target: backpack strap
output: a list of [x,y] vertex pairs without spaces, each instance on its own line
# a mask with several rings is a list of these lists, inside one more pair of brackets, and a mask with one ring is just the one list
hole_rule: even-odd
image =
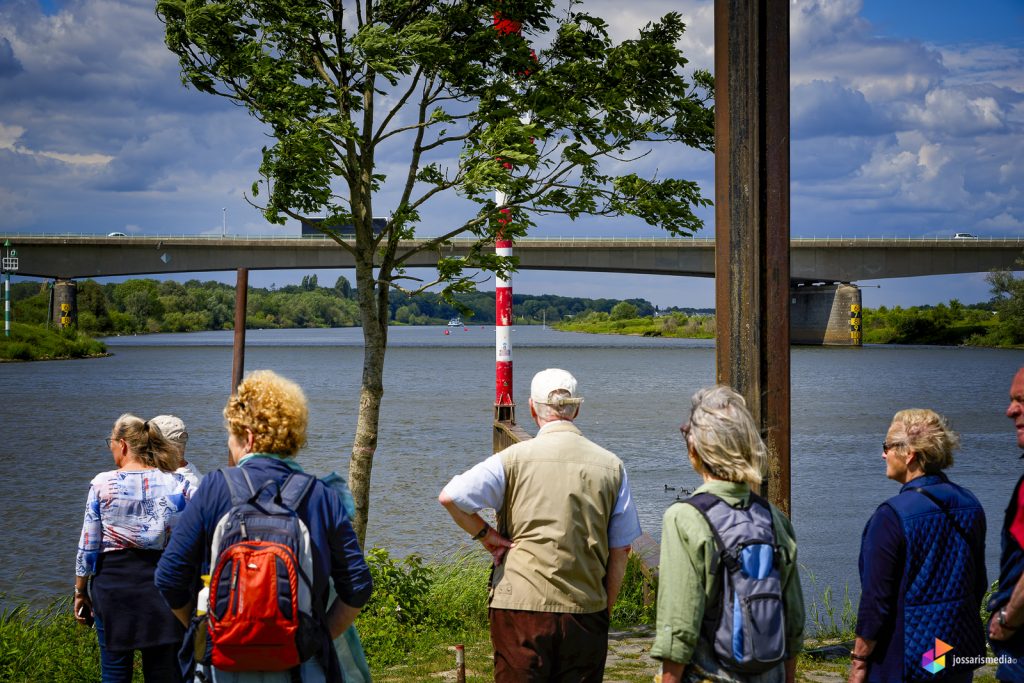
[[715,566],[714,572],[718,571],[720,564],[724,564],[731,572],[736,571],[740,566],[736,558],[729,554],[717,529],[708,515],[708,511],[716,505],[726,503],[720,498],[711,493],[703,492],[694,495],[681,502],[694,506],[705,520],[712,533],[717,550],[716,555],[713,561]]
[[237,506],[247,502],[250,498],[256,494],[256,490],[252,483],[250,476],[243,467],[225,467],[220,470],[223,474],[230,493],[232,506]]
[[779,543],[774,523],[774,515],[770,504],[767,499],[756,493],[751,490],[749,501],[750,506],[757,504],[764,508],[768,517],[771,530],[772,540],[772,545],[774,549],[774,560],[777,566],[781,566],[783,558],[782,548]]
[[300,472],[292,472],[285,480],[281,486],[279,495],[282,504],[292,510],[295,511],[304,499],[310,492],[316,481],[316,477]]
[[[316,477],[300,472],[292,472],[281,485],[279,491],[280,502],[284,506],[297,513],[297,508],[309,494],[317,481]],[[333,650],[333,642],[330,636],[325,606],[313,596],[311,604],[315,617],[321,629],[324,642],[329,644],[329,650],[325,652],[326,646],[322,646],[315,656],[320,663],[329,680],[335,680],[331,672],[337,668],[337,656],[331,657]],[[290,670],[291,683],[300,683],[301,679],[300,670],[301,665]],[[312,577],[305,577],[301,566],[297,566],[297,570],[309,585],[311,592],[313,587]],[[335,672],[340,678],[340,671]]]

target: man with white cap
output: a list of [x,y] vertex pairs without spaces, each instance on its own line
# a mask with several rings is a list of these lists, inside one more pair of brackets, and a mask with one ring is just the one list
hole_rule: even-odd
[[[562,680],[599,683],[603,677],[610,612],[619,592],[631,543],[641,535],[639,520],[631,499],[626,472],[619,457],[586,439],[573,423],[582,402],[575,378],[563,369],[549,369],[539,372],[531,381],[530,412],[539,428],[536,438],[513,445],[449,481],[438,498],[458,525],[491,552],[495,566],[491,579],[489,614],[497,682]],[[485,508],[497,510],[498,529],[492,528],[478,513]]]
[[194,465],[185,459],[185,450],[188,439],[185,423],[179,417],[171,415],[159,415],[149,420],[159,428],[163,436],[176,446],[179,452],[180,464],[175,473],[181,474],[193,486],[193,491],[199,486],[202,476]]

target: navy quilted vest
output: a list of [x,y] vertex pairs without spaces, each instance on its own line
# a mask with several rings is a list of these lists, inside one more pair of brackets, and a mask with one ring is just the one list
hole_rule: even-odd
[[[943,474],[924,476],[909,482],[899,494],[886,502],[899,516],[906,541],[905,563],[901,589],[904,605],[903,681],[931,681],[942,678],[942,671],[931,673],[922,666],[922,658],[935,647],[938,638],[954,648],[946,657],[946,671],[952,671],[952,657],[979,657],[985,655],[984,638],[979,611],[986,584],[984,561],[985,516],[980,503],[971,492],[950,482]],[[926,496],[912,489],[924,488],[941,503],[964,532],[958,531],[948,515]],[[955,667],[959,670],[977,667]]]

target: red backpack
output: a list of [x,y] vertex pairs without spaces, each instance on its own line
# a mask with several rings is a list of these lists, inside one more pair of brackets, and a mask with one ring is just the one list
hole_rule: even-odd
[[212,572],[209,589],[208,628],[210,662],[215,668],[227,671],[281,671],[295,668],[319,651],[322,643],[323,627],[312,608],[312,555],[308,529],[295,511],[315,484],[315,478],[302,473],[293,473],[280,485],[270,480],[256,490],[245,468],[226,468],[221,470],[232,496],[232,507],[219,521],[214,532],[211,549]]

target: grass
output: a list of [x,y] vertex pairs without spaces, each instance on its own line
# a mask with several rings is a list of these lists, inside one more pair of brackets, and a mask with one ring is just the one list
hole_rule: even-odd
[[848,585],[844,586],[842,599],[838,602],[830,586],[826,586],[819,594],[817,580],[814,574],[808,570],[806,566],[801,565],[801,573],[808,578],[811,588],[809,596],[805,595],[805,607],[812,630],[812,637],[817,641],[824,643],[851,641],[855,638],[855,630],[857,615],[856,607],[852,602]]
[[72,328],[58,330],[39,325],[32,325],[20,323],[12,323],[10,337],[0,335],[0,360],[19,361],[65,359],[100,356],[106,354],[106,346],[101,342],[92,339]]
[[[381,548],[366,553],[375,582],[374,594],[356,622],[375,682],[453,680],[455,675],[455,645],[464,644],[467,682],[480,683],[493,680],[493,658],[487,622],[487,588],[490,574],[489,557],[478,548],[470,548],[427,561],[415,555],[397,561]],[[99,654],[94,631],[77,625],[71,615],[70,598],[62,598],[43,609],[33,610],[24,606],[0,612],[0,680],[18,682],[94,681],[99,679]],[[656,608],[649,600],[657,586],[645,586],[637,557],[631,556],[620,596],[613,613],[606,679],[631,683],[649,683],[661,665],[649,656]],[[808,574],[813,590],[807,601],[811,627],[806,648],[852,641],[856,612],[847,587],[840,601],[829,586],[819,593],[813,575]],[[850,662],[845,658],[828,661],[801,654],[797,681],[843,681]],[[994,682],[991,666],[974,676],[979,683]],[[141,663],[136,659],[136,680],[141,680]]]
[[0,612],[0,680],[15,683],[63,683],[92,682],[100,680],[99,648],[93,631],[76,623],[72,616],[70,596],[54,602],[47,607],[35,610],[22,606]]

